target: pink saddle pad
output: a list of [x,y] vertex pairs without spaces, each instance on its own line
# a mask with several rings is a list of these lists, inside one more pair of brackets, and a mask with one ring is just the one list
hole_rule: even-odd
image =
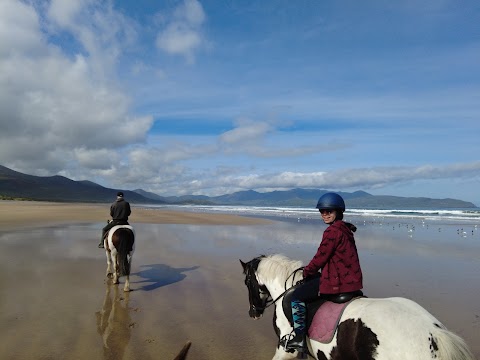
[[349,303],[355,299],[353,299],[348,302],[339,304],[333,302],[327,301],[320,306],[315,315],[308,331],[308,335],[310,339],[323,343],[330,343],[333,338],[341,316],[344,310]]

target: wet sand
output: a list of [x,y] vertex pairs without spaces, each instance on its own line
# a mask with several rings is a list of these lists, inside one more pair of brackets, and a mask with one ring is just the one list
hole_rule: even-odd
[[[316,249],[323,228],[318,222],[300,223],[218,214],[204,214],[134,208],[131,220],[137,235],[137,247],[133,259],[130,293],[123,293],[123,277],[118,285],[113,285],[105,277],[106,263],[104,250],[96,248],[101,228],[107,219],[108,205],[36,203],[0,201],[0,234],[1,301],[0,325],[3,335],[0,339],[0,359],[173,359],[187,340],[193,341],[188,358],[193,360],[236,359],[272,359],[276,340],[272,325],[272,311],[268,310],[261,320],[253,321],[248,316],[248,299],[238,258],[247,261],[260,254],[284,253],[307,262]],[[365,292],[372,297],[406,296],[420,303],[448,327],[464,338],[480,359],[480,279],[480,237],[476,230],[468,237],[455,238],[457,228],[444,226],[441,233],[432,226],[428,230],[417,227],[412,237],[404,224],[363,224],[359,221],[356,237],[365,278]]]

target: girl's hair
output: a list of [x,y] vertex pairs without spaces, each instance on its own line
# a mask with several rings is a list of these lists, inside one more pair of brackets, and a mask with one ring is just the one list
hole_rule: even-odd
[[340,209],[336,209],[336,216],[335,220],[343,220],[343,211]]

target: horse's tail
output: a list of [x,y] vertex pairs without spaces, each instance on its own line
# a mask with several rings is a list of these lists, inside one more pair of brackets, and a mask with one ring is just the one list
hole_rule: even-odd
[[432,335],[433,335],[431,344],[434,350],[435,346],[438,348],[438,358],[441,360],[475,360],[475,357],[464,340],[459,336],[450,331],[445,328],[441,327],[436,327]]
[[120,229],[119,234],[119,242],[117,248],[118,255],[118,259],[119,275],[124,276],[130,275],[130,263],[128,260],[128,254],[131,250],[133,245],[134,237],[133,232],[128,229]]

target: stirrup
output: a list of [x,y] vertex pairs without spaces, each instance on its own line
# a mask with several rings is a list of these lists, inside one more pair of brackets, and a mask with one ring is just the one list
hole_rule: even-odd
[[279,344],[284,348],[286,352],[292,352],[297,351],[297,359],[307,359],[309,351],[306,344],[306,340],[305,335],[301,334],[296,334],[293,332],[284,336],[280,339]]

